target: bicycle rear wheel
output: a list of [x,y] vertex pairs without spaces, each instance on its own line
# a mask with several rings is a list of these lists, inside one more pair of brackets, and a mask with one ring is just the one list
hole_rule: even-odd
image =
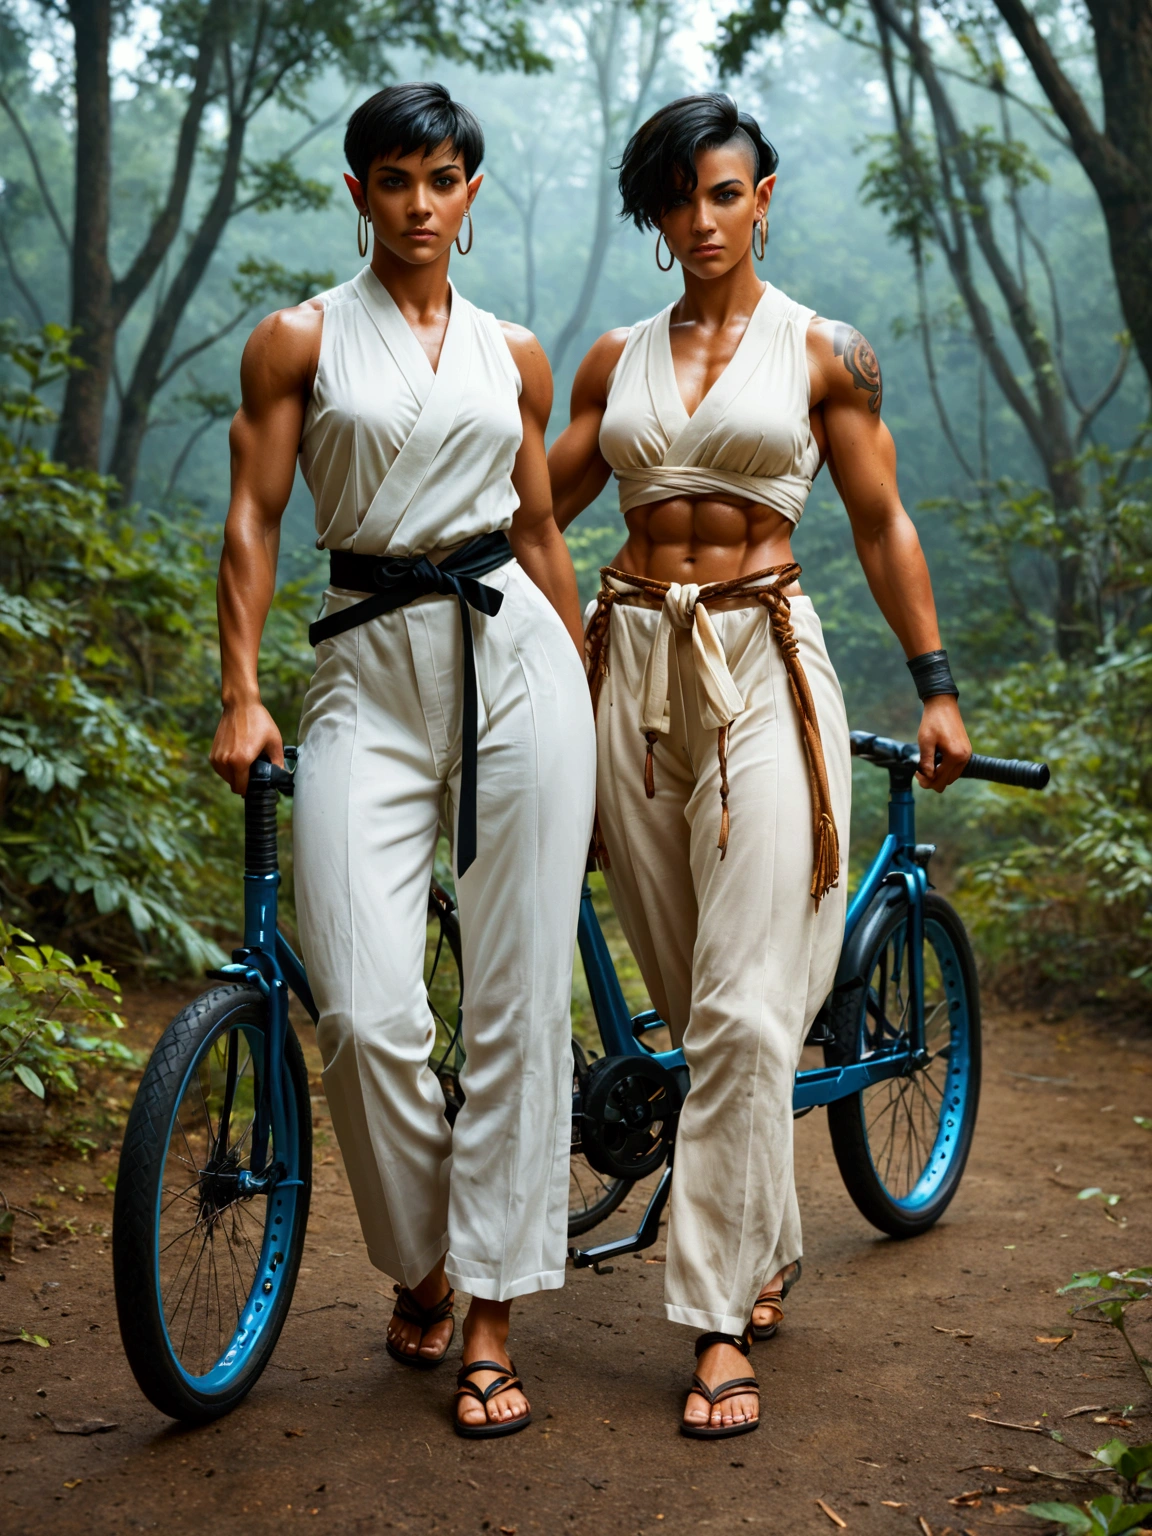
[[[968,1157],[979,1102],[981,1063],[980,1008],[975,964],[965,929],[955,909],[931,892],[925,899],[924,994],[926,1063],[901,1077],[888,1079],[828,1106],[828,1123],[836,1159],[849,1194],[868,1222],[895,1238],[917,1235],[938,1220],[956,1193]],[[911,1027],[907,906],[899,904],[879,912],[863,969],[866,985],[850,1037],[827,1049],[829,1063],[839,1065],[907,1047]]]
[[[114,1207],[113,1266],[120,1331],[128,1359],[140,1388],[158,1409],[178,1420],[202,1423],[230,1410],[250,1391],[268,1363],[289,1309],[302,1253],[311,1186],[311,1121],[307,1073],[299,1042],[289,1026],[282,1060],[270,1063],[267,1054],[267,1005],[261,990],[246,983],[217,986],[184,1009],[168,1026],[148,1064],[129,1119],[121,1155]],[[280,1071],[288,1124],[284,1145],[277,1144],[267,1111],[266,1073]]]

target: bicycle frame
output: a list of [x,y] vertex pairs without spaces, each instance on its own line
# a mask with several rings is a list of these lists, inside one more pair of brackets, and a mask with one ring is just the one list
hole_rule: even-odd
[[[279,1062],[283,1056],[288,1028],[289,991],[294,992],[315,1023],[319,1017],[302,962],[278,930],[278,891],[281,878],[276,854],[275,811],[279,791],[292,794],[292,774],[263,760],[253,764],[245,807],[244,943],[232,953],[232,962],[207,974],[212,978],[253,984],[263,993],[268,1005],[267,1062]],[[288,1128],[282,1072],[266,1070],[263,1083],[264,1107],[273,1131],[273,1146],[285,1146]],[[241,1174],[247,1193],[266,1193],[275,1183],[286,1183],[282,1170],[275,1167]]]
[[[904,889],[910,913],[910,944],[911,1028],[908,1049],[889,1053],[864,1063],[797,1072],[794,1085],[793,1112],[805,1111],[857,1093],[873,1084],[904,1073],[924,1047],[923,978],[923,905],[928,886],[925,865],[933,849],[916,845],[912,766],[903,763],[889,767],[891,787],[887,834],[850,902],[846,916],[844,950],[882,886],[899,883]],[[585,880],[579,914],[578,941],[594,1012],[607,1055],[650,1055],[671,1071],[687,1070],[682,1049],[656,1052],[643,1045],[643,1035],[665,1023],[654,1010],[631,1017],[594,908],[590,886]],[[837,983],[848,979],[838,974]]]

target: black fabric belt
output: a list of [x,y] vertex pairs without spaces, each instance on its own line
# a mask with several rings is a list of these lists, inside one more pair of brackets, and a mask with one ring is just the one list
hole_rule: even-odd
[[477,837],[477,763],[478,703],[473,639],[469,607],[491,617],[500,612],[504,594],[477,580],[511,560],[512,548],[504,530],[473,538],[437,565],[424,556],[410,558],[366,555],[344,550],[330,550],[330,579],[333,586],[371,594],[364,601],[321,618],[310,626],[309,639],[313,646],[427,595],[455,596],[459,605],[462,627],[463,681],[461,787],[456,846],[457,873],[462,876],[475,860]]

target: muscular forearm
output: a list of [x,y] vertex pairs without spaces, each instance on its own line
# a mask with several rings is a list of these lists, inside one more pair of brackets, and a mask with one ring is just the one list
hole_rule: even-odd
[[568,549],[554,521],[550,517],[528,529],[516,529],[515,522],[508,533],[515,558],[553,606],[568,630],[578,651],[583,655],[583,638],[576,577]]
[[902,508],[875,529],[855,530],[856,549],[871,591],[887,622],[900,641],[907,656],[912,657],[939,648],[940,641],[935,604],[928,570],[915,527]]
[[222,678],[221,697],[225,708],[240,707],[259,701],[258,663],[262,632],[274,597],[279,528],[261,529],[251,517],[230,515],[226,528],[218,581],[217,604],[220,639]]

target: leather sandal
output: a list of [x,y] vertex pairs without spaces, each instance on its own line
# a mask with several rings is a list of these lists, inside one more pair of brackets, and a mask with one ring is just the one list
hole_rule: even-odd
[[[515,1373],[514,1364],[507,1368],[495,1362],[481,1360],[466,1365],[458,1372],[456,1397],[469,1396],[480,1402],[485,1409],[492,1398],[510,1389],[523,1387],[523,1383]],[[481,1425],[471,1425],[460,1420],[458,1413],[454,1415],[456,1433],[463,1438],[492,1438],[510,1435],[526,1428],[533,1421],[530,1407],[526,1414],[506,1421],[488,1421]],[[497,1373],[496,1379],[483,1389],[476,1386],[469,1378],[476,1371],[489,1371]]]
[[753,1340],[757,1342],[766,1341],[775,1335],[784,1316],[783,1301],[802,1275],[802,1259],[797,1259],[793,1264],[787,1267],[785,1279],[779,1291],[762,1291],[754,1304],[754,1308],[765,1305],[771,1305],[779,1315],[772,1324],[760,1325],[753,1321],[750,1325]]
[[[737,1378],[722,1383],[715,1388],[710,1388],[694,1373],[688,1395],[700,1395],[712,1406],[736,1396],[755,1395],[759,1401],[759,1384],[754,1377]],[[680,1430],[683,1435],[690,1438],[715,1439],[728,1438],[758,1430],[760,1422],[758,1418],[728,1425],[694,1424],[681,1418]],[[750,1324],[742,1336],[713,1332],[705,1333],[697,1339],[695,1347],[696,1358],[713,1345],[719,1343],[729,1344],[737,1349],[746,1357],[750,1354],[752,1328]]]
[[426,1308],[420,1304],[411,1290],[395,1283],[393,1289],[397,1297],[393,1317],[421,1328],[422,1338],[431,1328],[451,1318],[452,1330],[442,1352],[434,1357],[406,1352],[390,1339],[386,1340],[386,1350],[390,1357],[405,1365],[421,1370],[434,1369],[443,1362],[455,1334],[455,1319],[453,1314],[455,1293],[451,1287],[442,1299],[431,1307]]

